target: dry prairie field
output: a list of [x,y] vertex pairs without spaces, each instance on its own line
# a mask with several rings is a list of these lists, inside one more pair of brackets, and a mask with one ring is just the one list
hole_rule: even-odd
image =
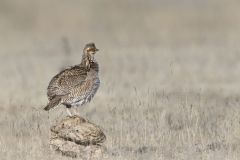
[[240,160],[240,154],[240,19],[240,2],[236,0],[148,0],[125,0],[121,1],[103,0],[88,1],[60,0],[49,1],[45,0],[34,1],[28,0],[0,0],[0,109],[0,160],[62,160],[71,159],[54,153],[49,150],[49,129],[51,124],[67,115],[64,107],[60,106],[52,111],[47,112],[42,109],[48,102],[46,94],[47,85],[52,77],[63,68],[80,63],[83,46],[89,42],[94,42],[100,50],[96,56],[100,66],[100,72],[101,86],[92,102],[81,109],[81,115],[100,126],[105,132],[107,139],[104,145],[107,149],[107,154],[102,158],[108,160],[220,160]]

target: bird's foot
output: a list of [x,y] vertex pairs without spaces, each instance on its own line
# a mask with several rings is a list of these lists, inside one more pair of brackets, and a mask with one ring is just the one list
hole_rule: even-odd
[[73,108],[73,114],[77,116],[80,116],[80,114],[77,110],[77,108]]

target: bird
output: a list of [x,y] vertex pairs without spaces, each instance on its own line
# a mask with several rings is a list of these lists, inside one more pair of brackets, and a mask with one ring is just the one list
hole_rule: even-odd
[[73,115],[70,110],[72,108],[77,108],[85,105],[92,100],[100,85],[100,81],[98,73],[99,73],[99,65],[94,57],[97,51],[100,51],[96,47],[94,43],[87,43],[83,50],[82,59],[80,64],[67,68],[63,70],[52,78],[47,88],[47,95],[49,101],[44,110],[48,111],[52,109],[61,104],[66,105],[68,116],[72,116],[76,115],[76,111]]

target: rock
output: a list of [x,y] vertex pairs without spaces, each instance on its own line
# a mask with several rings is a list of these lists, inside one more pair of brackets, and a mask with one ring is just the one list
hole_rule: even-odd
[[103,153],[106,149],[102,146],[101,145],[106,139],[106,137],[102,130],[96,125],[81,117],[77,116],[72,116],[74,117],[67,117],[55,125],[51,127],[51,133],[50,144],[52,149],[61,153],[66,156],[82,158],[84,159],[87,158],[87,159],[92,158],[100,158],[103,154]]

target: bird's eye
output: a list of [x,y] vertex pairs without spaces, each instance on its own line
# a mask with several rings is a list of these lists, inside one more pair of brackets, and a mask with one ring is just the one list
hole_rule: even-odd
[[87,52],[96,52],[96,49],[94,48],[87,48]]
[[87,48],[87,51],[91,51],[93,49],[91,48]]

